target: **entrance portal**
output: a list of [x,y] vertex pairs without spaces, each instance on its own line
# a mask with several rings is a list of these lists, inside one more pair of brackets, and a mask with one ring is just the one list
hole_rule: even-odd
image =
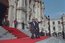
[[8,15],[8,8],[7,10],[8,6],[8,3],[7,5],[6,1],[0,1],[0,26],[2,26],[2,21],[5,20],[3,19],[7,17],[4,15]]

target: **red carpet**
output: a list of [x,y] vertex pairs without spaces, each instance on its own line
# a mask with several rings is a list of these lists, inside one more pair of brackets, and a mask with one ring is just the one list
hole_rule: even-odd
[[28,37],[26,38],[22,38],[10,40],[0,40],[0,43],[34,43],[45,39],[49,37],[46,36],[43,36],[37,39],[32,39]]
[[3,26],[4,28],[5,29],[9,31],[9,32],[13,34],[17,37],[19,37],[17,39],[5,40],[0,40],[0,43],[34,43],[45,39],[49,37],[45,36],[41,36],[40,38],[32,39],[26,35],[22,32],[15,28],[7,27],[8,26]]
[[4,29],[6,29],[7,30],[18,38],[22,38],[29,37],[27,35],[15,28],[4,26],[3,25]]

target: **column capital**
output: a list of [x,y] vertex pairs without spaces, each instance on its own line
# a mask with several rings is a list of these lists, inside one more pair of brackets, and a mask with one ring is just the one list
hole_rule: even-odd
[[9,7],[13,7],[14,9],[14,5],[9,5]]

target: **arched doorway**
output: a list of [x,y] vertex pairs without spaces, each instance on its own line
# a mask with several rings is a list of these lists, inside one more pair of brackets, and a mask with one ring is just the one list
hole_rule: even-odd
[[5,19],[7,14],[8,16],[8,9],[9,5],[8,0],[1,0],[0,3],[0,26],[2,26],[2,22],[4,19],[4,17]]

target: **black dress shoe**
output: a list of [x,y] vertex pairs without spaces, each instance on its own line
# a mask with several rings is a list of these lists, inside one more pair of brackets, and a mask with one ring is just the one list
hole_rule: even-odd
[[34,39],[34,37],[31,37],[31,39]]

